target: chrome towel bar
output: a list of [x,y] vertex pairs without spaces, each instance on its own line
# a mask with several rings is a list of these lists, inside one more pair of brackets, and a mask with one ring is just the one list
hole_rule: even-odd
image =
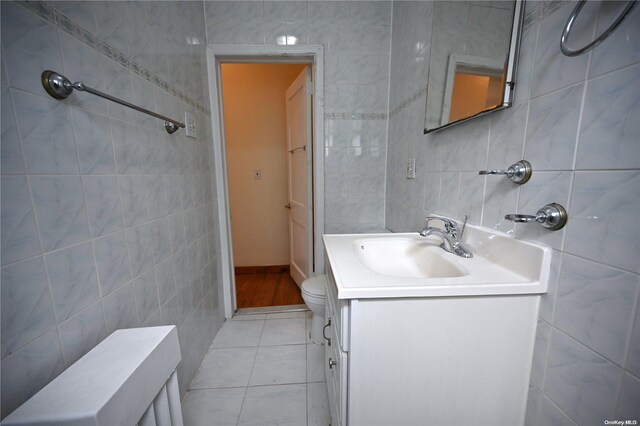
[[130,103],[97,90],[89,87],[80,82],[73,83],[66,77],[54,71],[46,70],[41,75],[41,82],[46,92],[55,99],[61,100],[66,98],[72,93],[74,89],[87,92],[119,104],[133,109],[154,117],[165,120],[165,129],[170,135],[179,129],[177,128],[185,128],[185,124],[179,121],[170,118]]
[[570,32],[575,21],[579,13],[585,4],[585,0],[580,0],[572,12],[566,23],[562,33],[560,46],[562,53],[566,56],[578,56],[594,48],[607,38],[625,18],[636,4],[636,0],[630,0],[624,9],[608,28],[594,40],[590,43],[583,47],[575,50],[568,47],[567,43]]

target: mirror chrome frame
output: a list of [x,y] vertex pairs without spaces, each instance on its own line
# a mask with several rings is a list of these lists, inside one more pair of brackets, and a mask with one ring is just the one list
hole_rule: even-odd
[[[525,0],[515,0],[513,19],[509,49],[509,57],[507,67],[505,89],[503,99],[503,104],[491,109],[486,110],[474,115],[431,129],[424,128],[424,134],[433,133],[467,121],[511,106],[513,102],[515,82],[515,77],[517,69],[517,64],[520,50],[520,46],[524,21],[524,4]],[[428,95],[428,83],[427,85],[427,93],[425,101],[427,103]],[[425,110],[425,126],[426,124],[426,108]]]

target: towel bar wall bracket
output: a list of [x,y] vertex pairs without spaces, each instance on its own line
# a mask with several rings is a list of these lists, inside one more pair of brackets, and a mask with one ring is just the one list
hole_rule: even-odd
[[46,92],[52,97],[58,100],[66,99],[74,90],[84,91],[122,105],[152,116],[161,119],[165,121],[165,128],[168,133],[172,134],[180,128],[185,128],[185,124],[181,122],[162,115],[130,103],[97,90],[89,87],[80,82],[73,83],[66,77],[54,71],[46,70],[41,75],[41,82]]

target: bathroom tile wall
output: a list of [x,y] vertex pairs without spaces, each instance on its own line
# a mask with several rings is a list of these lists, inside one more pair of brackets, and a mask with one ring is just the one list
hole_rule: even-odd
[[384,199],[391,17],[391,1],[205,1],[207,44],[261,44],[274,45],[295,39],[296,44],[322,45],[324,49],[325,103],[325,233],[380,231],[384,230]]
[[[417,231],[428,213],[438,213],[461,219],[467,213],[470,222],[498,229],[519,238],[546,244],[554,249],[550,292],[542,297],[530,385],[526,425],[571,424],[601,424],[608,419],[640,419],[640,312],[639,306],[640,268],[640,144],[640,11],[638,7],[609,39],[587,55],[565,58],[559,51],[559,35],[574,5],[563,2],[527,2],[524,33],[515,90],[515,103],[511,108],[438,132],[423,136],[426,74],[430,51],[432,3],[394,1],[390,79],[390,114],[387,170],[386,227],[393,231]],[[579,46],[604,29],[625,2],[592,2],[587,5],[570,43]],[[569,209],[569,224],[562,231],[550,232],[532,225],[516,225],[503,219],[506,213],[533,214],[547,202],[559,202]],[[531,181],[520,188],[501,176],[478,176],[478,169],[503,168],[522,158],[529,160],[535,169]],[[405,179],[403,166],[406,159],[416,157],[416,180]]]
[[[2,163],[1,322],[2,414],[3,418],[117,328],[177,324],[182,353],[179,376],[181,391],[185,392],[223,320],[218,273],[218,246],[210,153],[210,122],[204,50],[205,32],[203,2],[2,2],[2,60],[1,81]],[[181,120],[186,109],[197,115],[200,131],[199,139],[186,138],[184,129],[168,136],[159,120],[78,91],[62,102],[47,96],[40,84],[40,72],[50,68],[89,86]]]

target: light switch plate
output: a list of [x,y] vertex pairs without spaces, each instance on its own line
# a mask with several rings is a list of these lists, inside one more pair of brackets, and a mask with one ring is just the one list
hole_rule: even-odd
[[254,172],[254,179],[257,180],[261,180],[262,176],[262,174],[261,169],[255,169]]
[[195,119],[195,115],[191,112],[185,111],[185,125],[186,135],[189,137],[193,138],[197,138],[198,136],[198,128],[197,123]]
[[415,165],[415,158],[411,158],[406,160],[406,178],[409,179],[414,179],[416,178]]

